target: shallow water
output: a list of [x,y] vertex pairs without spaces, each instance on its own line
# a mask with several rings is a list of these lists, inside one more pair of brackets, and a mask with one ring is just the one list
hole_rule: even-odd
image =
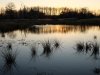
[[90,50],[87,52],[84,50],[79,51],[77,47],[77,44],[81,42],[85,44],[85,43],[89,43],[89,42],[98,44],[98,48],[100,45],[100,27],[98,26],[84,26],[76,25],[78,26],[70,25],[40,25],[42,26],[36,25],[35,27],[33,26],[29,28],[22,30],[17,30],[10,32],[2,33],[1,31],[0,36],[0,75],[92,75],[99,74],[100,72],[100,62],[99,51],[95,50],[94,51]]

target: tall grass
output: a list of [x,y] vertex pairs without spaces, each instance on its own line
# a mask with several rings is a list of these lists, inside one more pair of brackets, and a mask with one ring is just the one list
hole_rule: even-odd
[[59,49],[61,46],[61,42],[58,40],[54,40],[54,47],[55,49]]
[[6,50],[1,51],[1,55],[4,62],[4,64],[2,70],[5,74],[6,73],[10,71],[11,72],[12,71],[15,66],[16,68],[16,62],[17,52],[15,51],[14,53],[12,50],[8,50],[4,49]]
[[94,59],[98,59],[99,53],[99,46],[96,42],[95,44],[93,44],[92,52],[91,56],[94,56]]
[[96,68],[92,71],[96,74],[100,74],[100,68]]
[[77,52],[83,52],[84,48],[84,42],[80,42],[76,44],[76,48]]
[[7,46],[7,48],[8,50],[12,50],[12,43],[8,43]]
[[92,41],[86,42],[80,42],[76,44],[76,47],[75,49],[78,53],[82,53],[91,54],[89,55],[94,57],[94,59],[98,59],[99,53],[99,49],[100,47],[96,40],[93,42]]
[[60,41],[56,40],[51,41],[53,40],[44,40],[46,41],[42,41],[41,43],[43,50],[42,55],[46,55],[48,57],[55,51],[53,50],[59,49],[61,45]]
[[37,50],[36,46],[32,46],[31,51],[31,57],[34,58],[37,54]]
[[42,54],[48,56],[52,53],[53,50],[51,42],[49,40],[47,41],[42,42],[43,52]]

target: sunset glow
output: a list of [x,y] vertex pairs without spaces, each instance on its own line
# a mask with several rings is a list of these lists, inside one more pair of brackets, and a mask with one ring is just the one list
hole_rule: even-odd
[[66,7],[75,8],[79,8],[86,7],[90,9],[99,10],[100,2],[100,0],[82,0],[84,1],[80,0],[1,0],[0,3],[0,7],[4,7],[10,2],[14,2],[16,6],[16,8],[19,8],[24,5],[30,7],[36,6],[47,7]]

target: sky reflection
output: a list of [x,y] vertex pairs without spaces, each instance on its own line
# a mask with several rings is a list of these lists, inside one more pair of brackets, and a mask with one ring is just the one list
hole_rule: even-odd
[[[42,25],[40,26],[36,25],[34,30],[33,26],[25,29],[19,28],[17,31],[16,29],[13,31],[7,30],[4,32],[3,30],[3,35],[4,33],[5,37],[0,36],[0,55],[3,53],[1,52],[6,50],[3,49],[7,48],[7,51],[5,53],[5,55],[14,56],[14,57],[15,58],[11,57],[12,58],[5,60],[7,61],[1,61],[6,59],[1,57],[0,58],[0,63],[1,69],[5,63],[7,67],[4,68],[7,68],[8,66],[7,60],[8,61],[11,59],[13,59],[13,62],[8,62],[10,63],[10,67],[8,70],[13,72],[14,75],[35,75],[39,74],[63,75],[61,74],[66,75],[89,75],[100,74],[100,62],[99,58],[100,58],[99,54],[100,42],[100,27],[98,26],[82,26],[76,25],[78,26],[68,25]],[[16,63],[18,66],[18,72],[16,71],[16,67],[14,67],[12,66]],[[11,34],[17,35],[13,37],[13,38],[8,35]],[[18,54],[18,56],[15,56],[13,55],[16,55],[16,50]],[[3,75],[1,71],[0,70],[0,75]],[[0,33],[1,35],[2,33],[2,29]],[[11,75],[9,74],[7,73],[7,75]],[[9,70],[12,69],[14,70]],[[9,53],[10,51],[10,55]]]

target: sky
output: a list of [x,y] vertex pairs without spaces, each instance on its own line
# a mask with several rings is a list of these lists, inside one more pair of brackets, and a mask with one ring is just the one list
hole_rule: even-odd
[[38,6],[47,7],[45,6],[50,7],[64,7],[77,8],[87,7],[87,8],[95,10],[99,10],[100,8],[99,9],[100,5],[100,0],[0,0],[0,7],[5,7],[8,3],[12,2],[15,3],[17,9],[24,5],[28,6],[29,7]]

